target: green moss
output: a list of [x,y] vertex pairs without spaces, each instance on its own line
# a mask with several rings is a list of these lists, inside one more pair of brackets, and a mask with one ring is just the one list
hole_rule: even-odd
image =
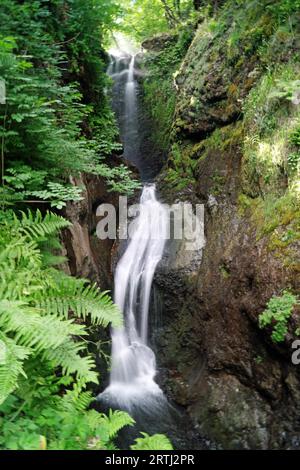
[[270,194],[265,199],[259,198],[256,200],[252,216],[255,223],[258,229],[258,236],[260,237],[273,233],[276,228],[283,227],[298,233],[299,229],[300,214],[299,195],[296,191],[288,191],[280,197]]
[[220,175],[218,171],[215,171],[213,175],[212,177],[211,175],[212,185],[210,191],[212,195],[217,196],[221,194],[223,190],[225,183],[225,178],[221,175]]
[[232,147],[242,145],[243,141],[244,133],[243,122],[238,122],[221,128],[217,128],[208,138],[198,145],[207,151],[212,150],[219,150],[222,152],[224,152],[231,149]]
[[[170,145],[175,108],[176,96],[176,90],[174,84],[174,77],[187,50],[192,39],[194,32],[192,29],[183,29],[177,34],[177,41],[171,41],[164,49],[159,52],[153,53],[148,52],[145,56],[144,67],[147,73],[148,78],[144,80],[144,103],[153,124],[152,134],[154,143],[156,144],[157,148],[163,151],[167,151]],[[176,123],[176,126],[180,127],[180,123]]]
[[245,194],[244,193],[240,193],[238,197],[238,212],[240,216],[244,216],[246,215],[248,210],[252,207],[254,200]]
[[240,194],[238,198],[238,212],[241,217],[247,217],[256,231],[256,236],[257,240],[265,239],[268,250],[272,252],[274,257],[279,258],[284,267],[296,273],[300,271],[298,245],[300,238],[300,195],[296,188],[288,188],[281,196],[277,194],[269,194],[264,198],[260,197],[252,198],[245,194]]
[[219,268],[221,274],[224,279],[228,279],[230,276],[230,272],[226,266],[225,265],[221,265]]
[[176,97],[172,86],[169,81],[162,80],[156,81],[151,79],[144,82],[145,101],[146,109],[148,109],[153,126],[153,141],[160,150],[165,151],[169,148],[171,129],[175,107],[175,103]]
[[190,159],[190,146],[181,146],[177,143],[174,143],[171,148],[169,158],[169,167],[166,174],[165,183],[168,185],[172,185],[173,188],[177,190],[181,190],[195,183],[194,173],[194,169],[196,162]]
[[300,238],[300,198],[299,194],[295,188],[289,188],[283,195],[269,194],[264,198],[260,197],[252,198],[244,194],[240,194],[238,198],[238,211],[240,216],[249,218],[249,219],[256,231],[256,236],[257,240],[265,239],[266,241],[268,250],[272,252],[275,257],[279,259],[284,267],[296,273],[300,271],[298,245]]

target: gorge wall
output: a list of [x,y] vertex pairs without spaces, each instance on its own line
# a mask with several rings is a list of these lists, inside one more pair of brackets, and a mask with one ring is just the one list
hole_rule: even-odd
[[83,174],[81,178],[73,179],[72,183],[83,188],[83,196],[82,201],[76,202],[69,202],[65,208],[64,215],[72,224],[71,228],[65,231],[63,238],[65,247],[69,261],[69,269],[71,274],[75,276],[85,277],[96,283],[104,290],[111,290],[113,285],[113,275],[111,265],[111,259],[114,242],[113,240],[101,240],[97,237],[96,232],[97,224],[100,219],[96,216],[96,212],[99,205],[103,204],[113,204],[117,209],[118,201],[118,195],[109,191],[104,178],[92,175]]
[[300,444],[300,367],[291,364],[292,344],[300,323],[299,308],[295,307],[289,322],[289,330],[283,342],[275,344],[270,337],[271,329],[260,330],[258,320],[271,296],[281,294],[284,288],[299,293],[299,195],[297,188],[299,173],[290,163],[290,154],[299,151],[292,137],[299,128],[299,101],[295,81],[300,78],[299,65],[290,58],[299,48],[299,21],[294,17],[291,26],[273,16],[272,2],[248,2],[241,7],[241,2],[227,1],[215,16],[202,16],[195,30],[184,31],[178,36],[160,36],[143,44],[147,50],[145,66],[150,72],[145,84],[145,102],[153,116],[155,141],[168,152],[168,162],[158,179],[162,199],[169,202],[186,201],[205,204],[205,225],[206,245],[201,255],[185,251],[184,241],[171,247],[155,276],[155,292],[163,308],[159,326],[153,336],[165,388],[176,403],[186,407],[201,433],[225,448],[297,448]]

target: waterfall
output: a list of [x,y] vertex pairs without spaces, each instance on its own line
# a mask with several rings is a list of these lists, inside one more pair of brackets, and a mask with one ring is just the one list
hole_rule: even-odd
[[149,120],[149,114],[143,111],[143,94],[138,77],[142,77],[144,72],[139,67],[141,57],[137,52],[134,54],[114,49],[110,56],[111,60],[107,72],[113,81],[113,85],[111,93],[112,97],[112,107],[116,115],[120,132],[120,136],[124,150],[123,157],[135,165],[138,168],[142,182],[152,182],[161,169],[164,157],[158,147],[151,134],[151,130],[152,126]]
[[152,282],[156,267],[162,257],[168,232],[168,214],[164,206],[157,200],[155,192],[155,185],[144,185],[141,197],[139,214],[133,223],[132,236],[124,253],[117,265],[115,276],[115,301],[123,313],[124,319],[124,327],[112,330],[112,364],[109,387],[105,390],[104,395],[108,396],[125,409],[130,409],[133,402],[147,399],[150,395],[163,394],[154,380],[156,373],[156,365],[155,356],[148,344],[148,315]]
[[113,55],[107,72],[114,79],[113,96],[113,108],[118,119],[124,150],[124,156],[138,167],[144,184],[140,200],[139,213],[129,225],[129,236],[123,253],[116,266],[114,281],[114,300],[123,314],[123,327],[111,330],[112,346],[110,379],[108,387],[98,397],[100,411],[111,409],[127,410],[136,422],[135,426],[119,434],[119,445],[127,448],[139,434],[141,430],[151,434],[164,433],[171,437],[174,445],[185,449],[191,427],[189,419],[170,403],[155,380],[157,372],[155,355],[151,348],[148,332],[150,303],[152,299],[151,289],[156,268],[163,256],[169,229],[169,211],[158,201],[155,186],[152,182],[160,167],[155,160],[155,156],[145,139],[145,133],[140,134],[142,129],[140,118],[143,113],[139,113],[138,84],[136,80],[135,56],[121,52]]
[[135,77],[135,55],[131,56],[125,53],[121,53],[116,56],[111,56],[111,62],[106,73],[114,80],[113,95],[113,108],[118,118],[121,137],[124,149],[123,157],[135,164],[139,169],[140,159],[140,143],[138,117],[138,111],[137,94],[138,86]]
[[136,56],[132,56],[130,61],[129,66],[127,77],[127,81],[125,87],[125,118],[126,126],[125,124],[124,143],[124,157],[136,164],[138,163],[139,149],[138,117],[137,94],[137,85],[134,77],[135,57]]
[[[155,184],[145,183],[141,195],[139,213],[130,226],[130,237],[127,247],[116,268],[114,282],[114,301],[119,306],[124,318],[124,327],[112,330],[112,361],[110,377],[110,384],[99,398],[124,409],[131,409],[133,403],[149,401],[154,395],[163,397],[163,393],[155,382],[156,368],[155,356],[148,343],[148,317],[152,283],[156,267],[163,255],[169,225],[168,212],[163,205],[157,200]],[[135,76],[135,57],[122,53],[112,57],[107,73],[114,79],[113,103],[119,122],[124,149],[124,156],[137,165],[142,162],[139,146],[137,87]]]

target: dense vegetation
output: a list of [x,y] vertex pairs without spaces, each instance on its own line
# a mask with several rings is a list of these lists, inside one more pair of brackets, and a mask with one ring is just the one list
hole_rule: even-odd
[[[138,185],[125,165],[110,166],[109,155],[121,151],[116,124],[105,90],[110,84],[106,76],[107,58],[104,48],[108,32],[112,27],[120,8],[114,1],[78,0],[30,1],[4,0],[0,8],[0,55],[1,103],[0,107],[1,159],[0,261],[1,265],[0,350],[0,449],[101,449],[114,447],[113,440],[122,427],[133,424],[133,420],[124,412],[115,412],[105,416],[93,410],[88,410],[93,395],[85,389],[91,383],[98,383],[98,374],[95,368],[95,359],[89,351],[88,335],[90,326],[121,325],[121,315],[108,296],[86,280],[71,278],[60,269],[66,260],[62,257],[59,236],[60,231],[69,227],[70,223],[49,209],[61,209],[67,202],[80,200],[82,189],[73,183],[73,177],[85,172],[103,177],[110,189],[124,193],[131,193]],[[150,435],[136,441],[134,449],[149,445],[154,440]],[[168,440],[158,436],[154,445],[170,446]]]
[[38,2],[22,2],[8,1],[2,3],[0,14],[1,27],[0,50],[0,74],[6,83],[7,103],[1,106],[1,140],[2,180],[5,185],[1,193],[3,199],[18,200],[37,198],[51,202],[51,206],[61,208],[68,200],[80,200],[81,189],[70,186],[69,177],[83,171],[105,176],[112,189],[131,190],[135,186],[124,166],[112,169],[107,166],[105,158],[121,148],[117,142],[117,129],[104,92],[107,84],[105,73],[105,54],[101,44],[103,33],[113,23],[116,7],[110,2]]

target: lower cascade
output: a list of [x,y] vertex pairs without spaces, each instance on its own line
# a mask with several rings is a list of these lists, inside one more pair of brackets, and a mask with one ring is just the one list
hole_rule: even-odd
[[155,356],[148,344],[148,318],[152,281],[157,266],[163,255],[169,224],[167,211],[157,199],[155,184],[146,184],[143,189],[140,201],[139,214],[130,227],[131,235],[127,248],[118,263],[115,274],[115,301],[123,313],[124,319],[124,327],[112,330],[112,364],[109,387],[100,395],[100,398],[126,409],[131,410],[133,406],[146,404],[150,400],[157,398],[163,398],[163,393],[154,380],[156,373],[156,363]]

